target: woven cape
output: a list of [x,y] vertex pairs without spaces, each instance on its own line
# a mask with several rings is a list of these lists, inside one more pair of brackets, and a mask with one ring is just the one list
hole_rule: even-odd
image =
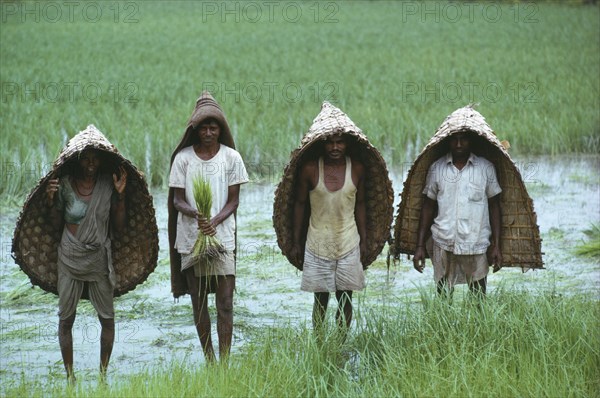
[[495,134],[482,115],[470,105],[457,110],[447,117],[414,162],[404,183],[395,223],[394,234],[394,242],[390,250],[396,259],[401,253],[414,254],[417,242],[418,227],[422,203],[422,193],[430,165],[449,151],[446,139],[453,134],[461,132],[470,132],[476,134],[475,141],[471,143],[472,150],[477,156],[482,156],[494,164],[502,192],[500,198],[502,215],[501,250],[504,267],[521,267],[523,271],[533,268],[543,268],[541,240],[532,201],[527,192],[518,168],[512,160],[504,146],[497,138]]
[[[113,263],[116,275],[115,297],[125,294],[147,279],[156,267],[158,254],[158,232],[152,198],[148,190],[144,177],[131,162],[124,158],[95,126],[89,125],[86,129],[75,135],[61,152],[51,171],[39,181],[26,200],[17,222],[12,243],[12,251],[15,261],[29,277],[32,283],[47,291],[57,294],[57,252],[63,230],[56,230],[48,218],[50,213],[46,205],[45,191],[48,180],[72,174],[73,167],[78,167],[78,157],[84,149],[94,149],[100,151],[102,158],[101,171],[110,174],[117,173],[120,165],[127,171],[126,200],[126,231],[111,239]],[[83,298],[87,298],[86,288]]]
[[[315,118],[311,127],[302,139],[299,147],[291,152],[290,159],[284,170],[282,178],[275,191],[273,222],[278,244],[282,252],[295,267],[302,271],[302,263],[296,263],[289,255],[293,246],[293,215],[295,200],[296,178],[303,165],[306,161],[318,158],[323,152],[323,142],[329,136],[337,134],[343,134],[349,137],[349,142],[347,154],[353,159],[359,160],[365,167],[365,183],[367,230],[367,252],[363,268],[367,268],[378,256],[390,235],[390,228],[393,216],[393,206],[394,194],[385,161],[377,149],[371,145],[366,136],[342,111],[329,103],[324,101],[319,115]],[[303,227],[303,234],[302,241],[306,240],[310,207],[307,205],[306,217]]]
[[[220,127],[220,131],[219,142],[235,150],[235,145],[232,134],[223,111],[220,106],[208,91],[203,91],[200,97],[197,99],[196,104],[191,116],[188,121],[183,137],[173,153],[170,162],[170,167],[172,167],[176,154],[186,147],[199,143],[199,137],[196,131],[197,127],[204,121],[210,118],[215,119]],[[175,208],[173,200],[174,198],[174,189],[169,187],[168,202],[168,227],[172,294],[176,298],[189,293],[189,288],[186,280],[181,271],[181,256],[175,248],[175,244],[177,233],[177,224],[178,212]],[[237,240],[237,229],[236,231],[236,242]]]

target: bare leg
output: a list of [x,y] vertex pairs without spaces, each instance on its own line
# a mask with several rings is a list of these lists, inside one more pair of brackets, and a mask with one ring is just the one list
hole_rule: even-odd
[[324,321],[330,295],[328,292],[317,292],[314,294],[313,315],[312,313],[313,329],[316,331],[321,332],[323,328]]
[[101,377],[105,378],[111,355],[114,343],[115,331],[115,327],[114,318],[104,319],[99,317],[100,322],[102,327],[101,331],[100,344],[100,367]]
[[193,310],[194,323],[198,334],[205,357],[208,362],[213,362],[215,359],[211,336],[211,327],[210,318],[208,310],[208,292],[205,283],[200,284],[200,278],[195,276],[193,268],[190,268],[184,271],[188,286],[189,286]]
[[231,275],[219,276],[217,278],[218,282],[216,292],[217,324],[217,330],[219,341],[219,357],[221,361],[226,361],[230,351],[232,339],[233,325],[233,294],[235,286],[235,276]]
[[75,380],[73,369],[73,350],[72,329],[76,315],[75,312],[73,315],[64,320],[59,320],[59,327],[58,331],[60,347],[64,365],[69,383],[73,383]]

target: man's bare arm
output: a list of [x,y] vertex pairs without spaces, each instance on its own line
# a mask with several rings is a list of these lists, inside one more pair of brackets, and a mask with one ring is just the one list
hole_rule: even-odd
[[413,266],[417,271],[422,272],[425,265],[425,240],[430,229],[433,223],[434,218],[437,211],[437,201],[431,199],[425,195],[423,195],[423,203],[420,216],[417,238],[417,245],[413,259]]
[[361,262],[364,263],[367,252],[367,231],[365,191],[364,181],[365,177],[364,166],[360,162],[353,161],[353,172],[356,176],[358,181],[357,188],[355,208],[355,217],[357,228],[360,238],[360,246]]
[[498,271],[502,265],[502,260],[500,239],[501,235],[501,217],[500,194],[488,199],[489,217],[492,234],[490,248],[488,252],[488,260],[493,267],[494,272]]

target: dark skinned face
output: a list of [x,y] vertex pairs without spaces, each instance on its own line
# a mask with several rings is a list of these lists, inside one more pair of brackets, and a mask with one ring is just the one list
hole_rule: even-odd
[[218,141],[220,133],[220,128],[217,122],[213,121],[208,121],[210,122],[205,122],[200,125],[198,129],[198,134],[201,144],[205,146],[210,146],[215,145]]
[[98,172],[101,162],[99,154],[93,150],[85,150],[79,157],[79,164],[82,170],[85,177],[95,177]]
[[471,149],[470,144],[470,136],[466,133],[458,133],[453,135],[449,139],[449,145],[451,153],[454,158],[466,158],[470,155]]
[[324,144],[325,153],[328,158],[332,160],[337,160],[345,158],[347,144],[345,139],[340,135],[335,135],[327,138]]

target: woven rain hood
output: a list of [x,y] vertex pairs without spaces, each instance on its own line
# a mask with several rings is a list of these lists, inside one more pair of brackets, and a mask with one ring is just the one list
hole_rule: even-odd
[[[303,265],[294,263],[289,255],[293,245],[293,211],[295,200],[295,191],[297,175],[303,164],[308,160],[317,158],[321,154],[323,141],[330,135],[341,134],[349,136],[348,155],[361,161],[366,169],[365,184],[367,227],[367,253],[364,268],[368,267],[376,258],[383,248],[390,235],[390,227],[393,216],[393,191],[386,164],[378,150],[370,144],[365,134],[339,109],[327,102],[323,102],[321,111],[314,120],[312,125],[301,141],[300,146],[291,153],[289,162],[286,166],[281,180],[276,189],[273,214],[273,222],[277,237],[278,244],[282,252],[295,267],[301,270]],[[307,232],[305,227],[304,234],[304,241]]]
[[127,171],[126,202],[127,211],[126,220],[126,229],[122,234],[112,239],[112,256],[116,277],[115,296],[123,295],[147,279],[148,275],[153,272],[157,264],[158,250],[158,232],[152,198],[143,175],[133,164],[122,156],[118,151],[95,126],[90,125],[85,129],[74,136],[60,153],[50,172],[42,178],[28,196],[18,219],[13,238],[12,251],[15,261],[29,277],[32,283],[47,291],[57,294],[57,253],[62,231],[56,230],[48,219],[49,213],[46,203],[46,195],[45,191],[48,180],[65,176],[72,165],[77,162],[79,154],[86,149],[95,149],[101,151],[105,159],[101,167],[110,174],[117,172],[120,165]]
[[404,183],[394,227],[394,243],[391,248],[392,254],[397,258],[403,253],[411,255],[415,253],[419,220],[422,204],[422,194],[429,166],[447,152],[446,139],[453,134],[461,132],[472,132],[478,136],[478,150],[472,150],[476,155],[482,156],[494,164],[499,184],[502,189],[500,198],[502,213],[501,249],[504,267],[521,267],[524,271],[528,269],[543,268],[540,234],[535,211],[518,168],[483,116],[470,105],[455,111],[447,117],[414,162]]

